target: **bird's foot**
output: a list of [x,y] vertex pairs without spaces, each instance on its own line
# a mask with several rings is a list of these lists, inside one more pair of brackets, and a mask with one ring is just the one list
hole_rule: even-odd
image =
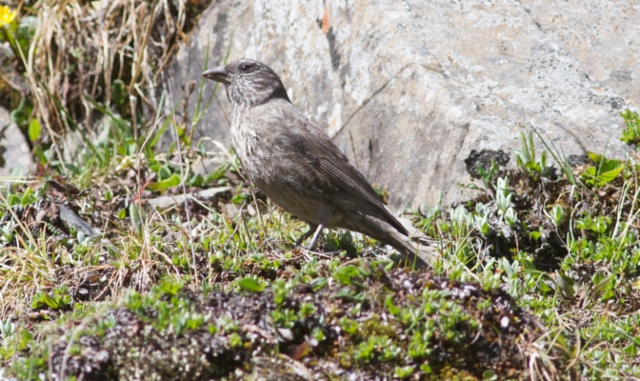
[[301,236],[294,242],[294,247],[299,247],[302,243],[303,242],[315,232],[316,228],[315,226],[310,226],[309,230],[306,232]]
[[298,247],[308,238],[313,235],[312,240],[310,244],[306,249],[311,250],[315,249],[319,235],[323,231],[324,225],[320,225],[309,225],[309,230],[307,231],[300,237],[294,242],[294,247]]
[[324,225],[323,224],[319,224],[316,229],[311,242],[308,248],[308,250],[312,251],[314,250],[317,243],[318,238],[324,227]]

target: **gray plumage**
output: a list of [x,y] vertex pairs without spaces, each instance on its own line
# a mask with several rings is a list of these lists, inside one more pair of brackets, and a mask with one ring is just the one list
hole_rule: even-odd
[[224,66],[205,71],[202,76],[224,84],[232,107],[232,122],[231,131],[233,147],[251,181],[263,191],[273,202],[310,225],[310,230],[295,243],[298,244],[316,230],[310,247],[313,247],[322,228],[343,228],[363,233],[391,245],[407,258],[411,265],[415,262],[417,250],[407,239],[408,232],[382,203],[374,190],[362,174],[354,167],[325,133],[317,127],[299,110],[290,102],[284,86],[276,73],[269,67],[255,60],[239,59]]

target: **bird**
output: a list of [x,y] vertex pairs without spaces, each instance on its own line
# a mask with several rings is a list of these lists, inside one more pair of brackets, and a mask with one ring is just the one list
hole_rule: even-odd
[[241,58],[222,66],[209,69],[201,73],[205,78],[223,84],[232,107],[231,134],[232,146],[251,182],[277,205],[308,224],[310,229],[294,242],[296,247],[313,234],[309,249],[313,251],[324,228],[340,228],[363,233],[395,248],[409,264],[421,267],[428,265],[428,257],[409,241],[407,230],[385,206],[376,192],[361,172],[353,166],[328,135],[292,103],[281,80],[274,70],[265,64],[248,58]]

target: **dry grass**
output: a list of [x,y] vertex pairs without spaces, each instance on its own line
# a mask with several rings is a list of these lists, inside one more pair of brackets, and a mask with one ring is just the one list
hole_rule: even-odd
[[[205,7],[208,1],[145,1],[135,0],[93,1],[89,2],[41,0],[31,5],[20,3],[23,20],[32,15],[36,18],[29,43],[24,50],[17,43],[11,72],[3,70],[3,82],[25,97],[33,108],[27,119],[38,119],[44,126],[47,133],[40,143],[53,148],[58,159],[62,159],[64,135],[73,130],[80,130],[88,140],[98,135],[96,122],[102,115],[93,100],[107,109],[111,108],[125,119],[132,121],[133,136],[142,136],[152,125],[160,104],[158,85],[161,73],[177,48],[178,42],[187,40],[186,34],[197,18],[197,13]],[[141,126],[133,116],[139,113],[147,122]],[[22,72],[25,82],[21,83]]]

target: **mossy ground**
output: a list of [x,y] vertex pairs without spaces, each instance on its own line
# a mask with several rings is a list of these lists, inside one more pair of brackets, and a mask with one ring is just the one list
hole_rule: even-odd
[[[331,233],[322,242],[323,251],[313,253],[291,246],[292,238],[302,233],[305,225],[274,209],[253,201],[249,188],[232,186],[237,191],[223,193],[216,206],[201,207],[195,202],[190,208],[190,225],[183,220],[187,212],[180,206],[162,214],[147,207],[135,212],[135,202],[127,207],[112,186],[85,193],[68,184],[65,192],[59,179],[13,187],[6,201],[20,204],[4,210],[4,250],[5,284],[3,310],[5,333],[2,353],[15,375],[26,380],[39,375],[93,379],[193,379],[267,377],[278,380],[286,374],[295,379],[369,379],[377,375],[414,379],[452,377],[475,379],[491,376],[520,379],[530,372],[525,365],[530,362],[552,371],[561,366],[561,352],[551,349],[553,356],[532,348],[546,330],[532,314],[524,311],[499,283],[484,285],[398,266],[388,259],[388,251],[365,237],[354,239],[349,232]],[[59,216],[59,205],[66,205],[95,226],[104,226],[102,234],[90,239]],[[233,186],[239,177],[231,174],[214,182]],[[122,212],[140,216],[139,228]]]

